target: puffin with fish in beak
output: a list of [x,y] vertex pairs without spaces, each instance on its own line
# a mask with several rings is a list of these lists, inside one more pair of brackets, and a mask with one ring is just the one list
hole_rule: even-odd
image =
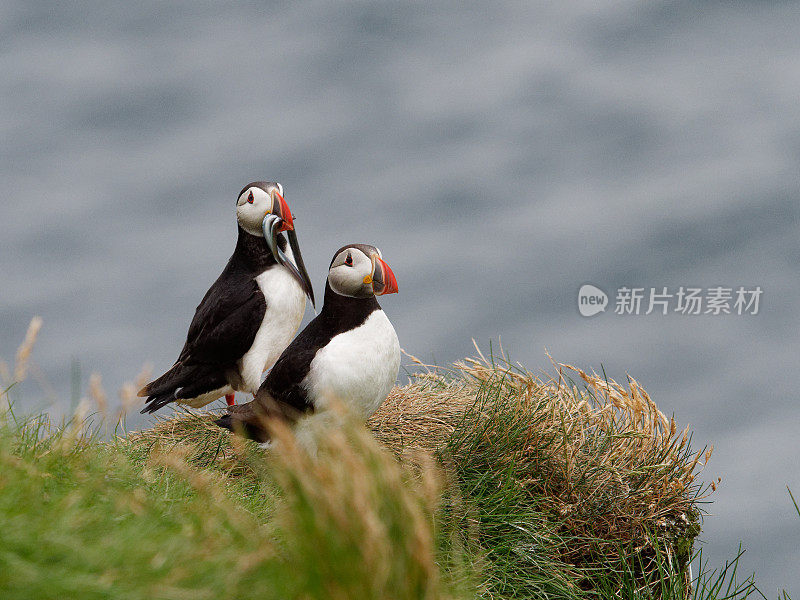
[[377,248],[366,244],[350,244],[337,250],[329,268],[323,308],[318,316],[292,341],[272,368],[252,401],[241,405],[228,407],[228,412],[215,422],[219,425],[268,445],[270,440],[268,420],[277,419],[293,425],[299,439],[307,432],[313,436],[313,422],[324,424],[335,418],[336,409],[343,407],[347,412],[365,420],[375,412],[395,385],[401,359],[400,345],[394,328],[375,297],[398,292],[396,277]]
[[137,395],[147,398],[142,413],[151,413],[172,402],[199,408],[225,395],[228,405],[233,405],[236,390],[253,394],[258,390],[263,372],[273,365],[295,335],[304,314],[306,297],[314,304],[313,288],[302,259],[290,209],[284,198],[281,183],[260,181],[247,184],[238,195],[236,207],[238,237],[235,249],[222,273],[209,289],[198,306],[190,326],[185,344],[176,362],[167,372],[142,388]]

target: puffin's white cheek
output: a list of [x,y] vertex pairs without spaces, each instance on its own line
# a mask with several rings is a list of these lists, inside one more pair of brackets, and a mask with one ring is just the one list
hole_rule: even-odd
[[249,225],[247,219],[246,211],[244,205],[237,208],[237,220],[239,224],[243,227],[247,227]]
[[329,279],[330,279],[330,284],[334,291],[342,295],[352,295],[357,290],[357,286],[354,287],[350,278],[352,270],[353,269],[340,266],[331,271]]
[[329,274],[329,282],[333,290],[338,294],[358,298],[363,298],[373,295],[371,284],[365,283],[364,279],[369,273],[357,267],[352,267],[340,266],[332,270]]
[[262,235],[261,224],[263,217],[259,219],[259,213],[255,210],[253,206],[249,204],[241,205],[237,210],[237,219],[240,225],[244,230],[253,235]]

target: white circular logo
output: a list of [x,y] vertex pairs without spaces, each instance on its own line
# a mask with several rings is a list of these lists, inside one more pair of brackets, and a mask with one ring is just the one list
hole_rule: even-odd
[[579,290],[578,295],[578,308],[581,315],[585,317],[590,317],[605,311],[608,301],[608,296],[603,290],[591,284],[583,284]]

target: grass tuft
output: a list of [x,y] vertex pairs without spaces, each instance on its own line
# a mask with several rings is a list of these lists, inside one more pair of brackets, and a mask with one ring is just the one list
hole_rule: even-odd
[[[478,510],[480,543],[492,565],[488,588],[501,595],[533,589],[566,595],[597,587],[596,580],[614,572],[627,573],[635,563],[637,581],[656,582],[665,564],[673,577],[681,577],[688,584],[688,564],[692,556],[693,541],[701,529],[699,504],[711,490],[695,481],[698,472],[710,457],[711,448],[693,452],[688,428],[678,432],[674,419],[667,419],[639,384],[631,378],[626,386],[561,363],[554,377],[538,378],[501,356],[488,359],[479,352],[478,357],[458,363],[449,371],[432,368],[408,385],[396,389],[370,423],[376,436],[396,453],[407,447],[427,447],[455,471],[460,491]],[[580,386],[567,377],[571,372],[581,380]]]

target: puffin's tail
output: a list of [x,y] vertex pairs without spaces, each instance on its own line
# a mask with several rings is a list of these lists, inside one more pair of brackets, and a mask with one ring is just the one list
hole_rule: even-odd
[[159,377],[147,384],[137,392],[138,397],[152,397],[174,392],[174,390],[183,385],[185,380],[191,377],[193,369],[185,367],[181,362],[176,362],[171,368]]
[[256,395],[253,401],[244,404],[228,407],[227,412],[214,421],[216,425],[261,443],[267,442],[271,440],[269,420],[278,420],[290,425],[296,422],[302,414],[291,406],[277,402],[269,393],[262,389]]
[[146,385],[138,392],[138,396],[146,398],[146,406],[141,410],[141,414],[147,414],[152,413],[173,401],[176,399],[175,393],[183,384],[184,380],[191,377],[192,373],[192,369],[188,369],[180,362],[176,362],[171,368],[159,377]]
[[160,377],[142,388],[137,395],[141,397],[146,397],[146,405],[140,412],[144,414],[152,413],[166,405],[177,400],[189,400],[227,385],[227,381],[223,373],[215,369],[211,370],[199,365],[188,367],[177,362],[170,370]]
[[220,427],[233,431],[234,427],[232,418],[230,414],[226,414],[213,422]]
[[234,419],[229,412],[213,422],[220,427],[224,428],[260,443],[266,442],[270,440],[270,436],[268,430],[262,425],[255,425],[243,420]]
[[168,394],[155,395],[147,398],[145,407],[139,412],[142,414],[150,414],[170,403],[175,401],[174,393],[172,394],[168,393]]

